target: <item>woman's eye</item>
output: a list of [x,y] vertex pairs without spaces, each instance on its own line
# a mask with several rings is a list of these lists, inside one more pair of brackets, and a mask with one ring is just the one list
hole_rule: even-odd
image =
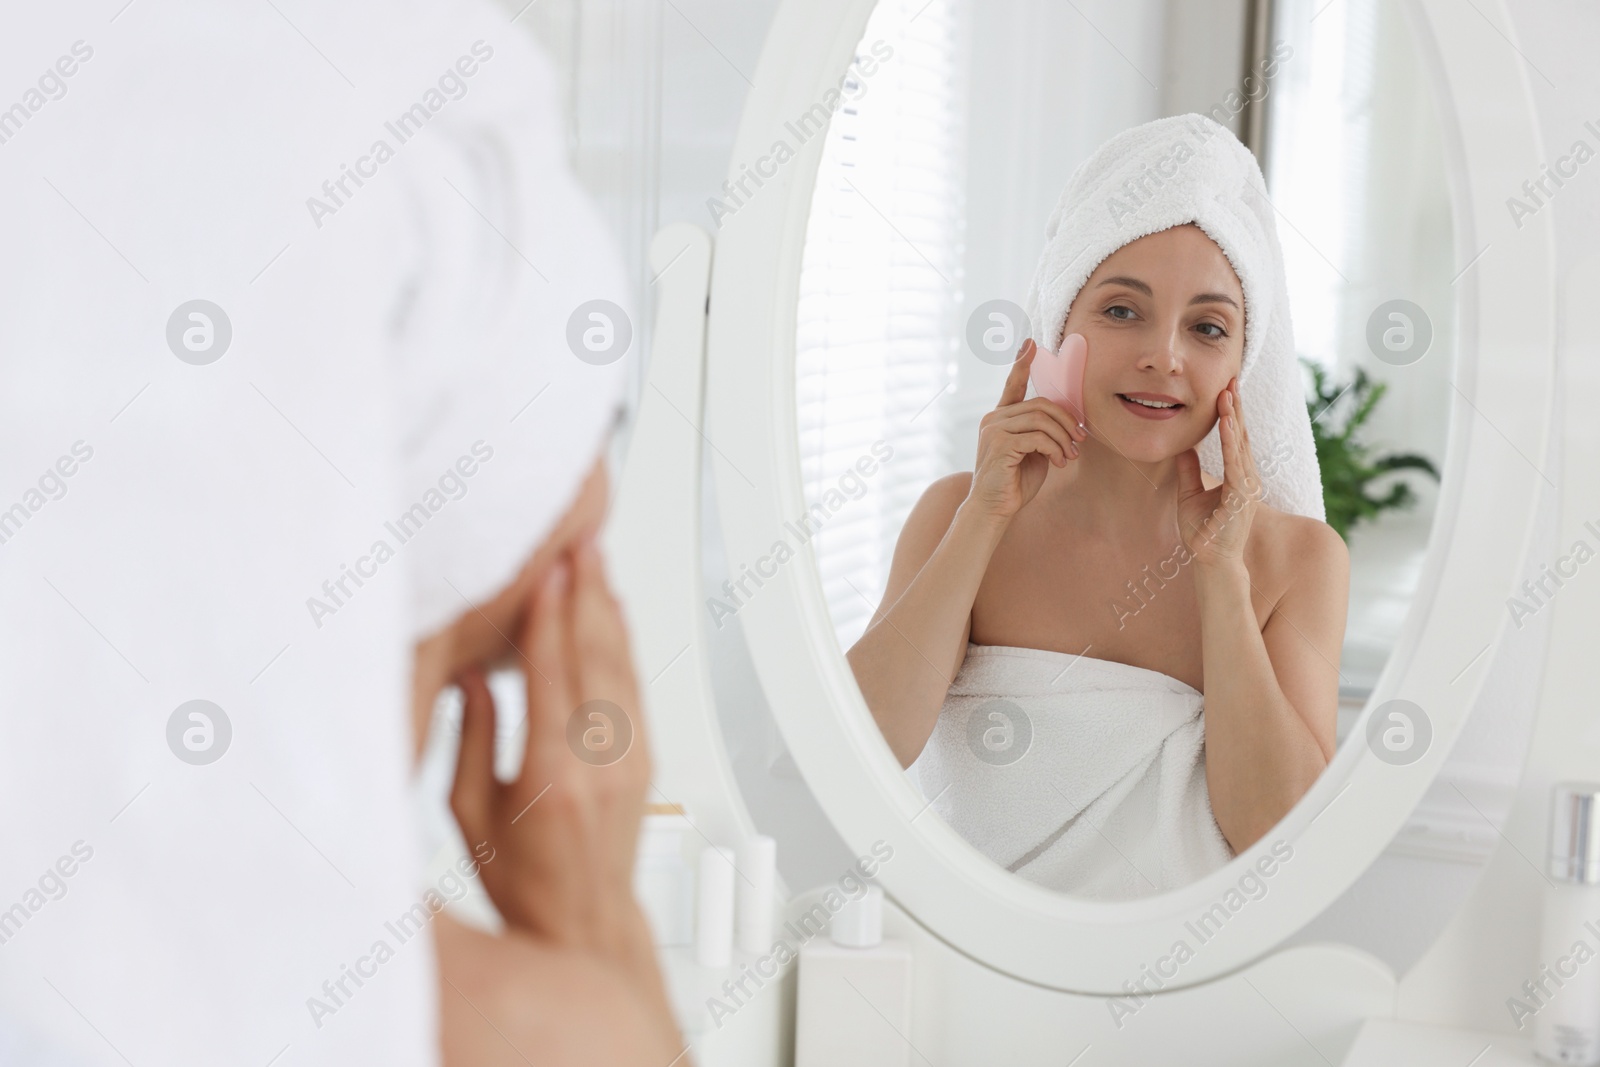
[[1213,323],[1201,323],[1196,327],[1202,331],[1209,330],[1215,330],[1215,333],[1205,333],[1204,335],[1211,338],[1220,338],[1226,336],[1226,331],[1221,327]]
[[[1134,313],[1131,308],[1121,305],[1115,305],[1105,310],[1106,314],[1112,318],[1124,321],[1128,318],[1132,317]],[[1126,316],[1118,313],[1125,312]]]

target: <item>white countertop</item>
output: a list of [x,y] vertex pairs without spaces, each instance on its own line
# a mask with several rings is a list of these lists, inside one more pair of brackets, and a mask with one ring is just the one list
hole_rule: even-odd
[[1531,1039],[1525,1036],[1437,1027],[1386,1019],[1373,1019],[1365,1023],[1341,1067],[1550,1067],[1545,1061],[1535,1058],[1531,1050]]

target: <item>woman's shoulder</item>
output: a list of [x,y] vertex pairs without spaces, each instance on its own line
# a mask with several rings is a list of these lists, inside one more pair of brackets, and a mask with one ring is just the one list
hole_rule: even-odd
[[974,471],[964,470],[942,476],[929,484],[923,495],[924,499],[947,500],[954,497],[958,503],[969,492],[974,475]]
[[973,475],[972,471],[959,471],[936,479],[925,488],[907,516],[901,530],[897,547],[897,555],[904,552],[916,557],[916,566],[920,568],[954,522],[956,513],[970,491]]
[[965,500],[971,488],[974,471],[958,471],[937,478],[925,488],[907,519],[908,524],[915,522],[920,525],[934,525],[938,527],[938,535],[942,536],[953,520],[956,511]]
[[1279,509],[1263,503],[1258,503],[1251,533],[1258,531],[1263,535],[1264,546],[1292,556],[1310,552],[1319,556],[1331,552],[1345,552],[1345,543],[1335,529],[1324,521]]
[[1349,565],[1348,549],[1343,539],[1333,527],[1321,520],[1281,510],[1258,502],[1246,553],[1250,569],[1263,575],[1273,587],[1284,591],[1300,577],[1312,574],[1345,581]]

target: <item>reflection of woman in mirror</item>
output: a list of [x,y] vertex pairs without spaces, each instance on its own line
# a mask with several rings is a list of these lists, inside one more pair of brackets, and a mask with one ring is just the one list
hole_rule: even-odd
[[[1348,557],[1342,539],[1323,521],[1316,462],[1290,337],[1281,255],[1255,160],[1227,131],[1195,115],[1154,122],[1115,137],[1075,174],[1052,220],[1029,308],[1037,332],[1055,348],[1072,332],[1087,340],[1083,422],[1046,397],[1025,398],[1037,345],[1025,341],[994,410],[982,419],[975,470],[941,477],[927,488],[900,533],[882,603],[848,658],[867,703],[901,765],[912,768],[936,811],[990,858],[1034,881],[1087,895],[1136,897],[1191,882],[1264,837],[1310,788],[1334,754],[1340,654],[1348,599]],[[1220,478],[1201,468],[1208,448],[1220,467]]]

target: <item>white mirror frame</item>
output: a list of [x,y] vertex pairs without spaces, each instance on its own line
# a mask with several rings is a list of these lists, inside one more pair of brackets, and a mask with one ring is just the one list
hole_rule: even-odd
[[[895,848],[877,876],[888,894],[931,932],[975,960],[1026,981],[1078,993],[1115,994],[1193,933],[1184,925],[1217,904],[1273,842],[1288,841],[1294,853],[1266,880],[1266,894],[1248,902],[1169,977],[1165,987],[1180,988],[1227,973],[1270,951],[1338,897],[1389,844],[1438,772],[1476,699],[1507,622],[1505,599],[1516,585],[1531,533],[1554,386],[1554,269],[1550,211],[1513,228],[1503,203],[1545,160],[1525,73],[1502,0],[1466,11],[1443,0],[1410,0],[1409,15],[1439,103],[1453,197],[1458,263],[1456,402],[1427,564],[1401,638],[1348,741],[1301,804],[1238,860],[1188,887],[1134,902],[1095,902],[1057,894],[1005,872],[931,814],[881,737],[842,655],[809,550],[783,565],[770,560],[784,523],[805,513],[798,453],[795,395],[796,306],[803,241],[824,138],[816,135],[722,225],[717,235],[708,338],[707,431],[730,570],[747,561],[762,577],[762,587],[739,611],[752,658],[787,744],[823,809],[851,850],[865,855],[880,838]],[[767,39],[733,153],[732,177],[793,138],[784,127],[837,86],[863,33],[874,0],[784,0]],[[1383,763],[1362,740],[1373,706],[1398,696],[1417,703],[1431,718],[1434,741],[1420,760],[1405,767]]]

